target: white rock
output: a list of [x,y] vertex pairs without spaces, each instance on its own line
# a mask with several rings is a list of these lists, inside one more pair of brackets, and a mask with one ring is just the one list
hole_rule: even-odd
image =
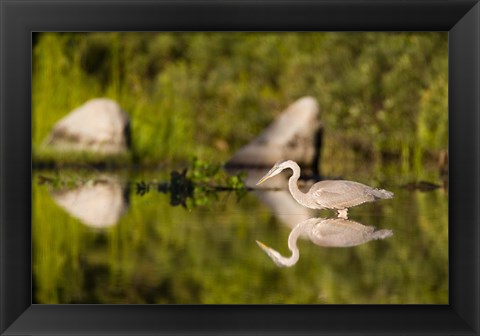
[[244,166],[261,167],[270,166],[280,160],[290,159],[295,161],[302,166],[311,166],[316,164],[318,159],[318,149],[317,138],[320,134],[322,128],[319,119],[319,108],[316,99],[309,97],[303,97],[292,104],[285,110],[256,138],[248,144],[238,150],[232,158],[228,161],[227,166]]
[[103,98],[96,98],[88,101],[84,104],[70,113],[59,121],[54,126],[48,139],[47,144],[59,150],[66,150],[89,151],[110,154],[117,154],[128,150],[129,144],[129,116],[115,101]]

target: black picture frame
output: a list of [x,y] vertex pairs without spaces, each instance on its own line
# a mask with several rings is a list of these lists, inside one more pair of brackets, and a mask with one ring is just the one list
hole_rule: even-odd
[[[480,326],[479,189],[480,100],[480,4],[475,0],[446,1],[442,0],[399,1],[395,0],[333,0],[195,1],[108,1],[46,1],[0,0],[0,77],[0,226],[0,332],[4,335],[85,334],[134,335],[159,334],[253,334],[257,335],[276,334],[389,334],[480,335]],[[449,35],[449,279],[449,305],[153,305],[31,305],[31,60],[32,32],[39,31],[236,31],[448,31]]]

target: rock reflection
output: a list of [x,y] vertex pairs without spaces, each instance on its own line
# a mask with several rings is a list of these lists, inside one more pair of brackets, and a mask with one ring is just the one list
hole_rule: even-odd
[[79,220],[86,225],[93,228],[100,229],[106,228],[116,224],[128,208],[128,193],[127,186],[120,181],[117,177],[108,175],[79,185],[75,187],[62,190],[55,190],[51,191],[52,197],[56,203],[71,215]]
[[324,247],[352,247],[367,243],[372,240],[383,239],[393,235],[392,230],[385,229],[381,230],[377,230],[372,226],[367,226],[354,221],[342,218],[311,218],[297,224],[290,233],[288,239],[288,245],[289,249],[293,254],[289,257],[285,257],[275,250],[258,241],[256,242],[262,249],[275,263],[278,267],[289,267],[295,265],[299,259],[300,254],[297,245],[298,238],[302,235],[308,237],[314,244]]
[[[288,227],[293,228],[300,222],[312,218],[317,211],[305,207],[296,202],[288,190],[288,179],[284,176],[279,175],[272,178],[266,184],[258,186],[256,184],[261,177],[265,174],[265,169],[250,169],[244,181],[247,188],[251,188],[260,201],[265,204],[280,221],[288,226]],[[309,188],[311,184],[304,183],[303,187]],[[302,188],[302,184],[298,187]]]

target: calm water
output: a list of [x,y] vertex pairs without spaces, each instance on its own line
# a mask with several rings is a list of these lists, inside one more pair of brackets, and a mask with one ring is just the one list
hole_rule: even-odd
[[[169,172],[127,173],[52,171],[35,172],[33,178],[33,258],[34,302],[39,303],[172,303],[177,304],[218,303],[253,304],[302,303],[313,304],[384,303],[435,304],[448,302],[448,192],[441,188],[424,192],[400,187],[405,183],[417,178],[418,174],[406,174],[394,166],[389,170],[362,173],[354,172],[343,177],[393,191],[396,198],[351,208],[348,221],[327,218],[336,215],[329,210],[315,211],[298,206],[287,190],[257,190],[238,195],[233,192],[225,192],[197,195],[196,206],[181,206],[182,200],[175,199],[154,187],[143,191],[137,187],[140,181],[162,182],[168,179]],[[292,236],[298,236],[299,259],[292,267],[280,267],[256,244],[257,240],[276,250],[285,257],[291,256],[286,242],[293,229]],[[266,188],[282,186],[288,172],[265,183]],[[435,170],[420,175],[432,182],[438,183]],[[253,182],[266,171],[249,174]]]

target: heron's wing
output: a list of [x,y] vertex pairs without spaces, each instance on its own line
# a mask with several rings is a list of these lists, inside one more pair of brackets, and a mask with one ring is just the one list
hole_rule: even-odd
[[375,200],[374,196],[371,192],[372,188],[357,182],[337,180],[328,180],[324,181],[321,181],[313,185],[308,193],[316,203],[323,207],[331,209],[344,209]]

